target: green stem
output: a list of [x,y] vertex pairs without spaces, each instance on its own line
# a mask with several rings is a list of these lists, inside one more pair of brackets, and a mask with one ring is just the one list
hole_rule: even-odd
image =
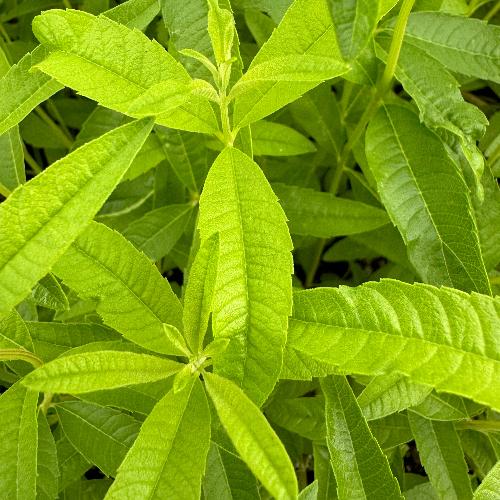
[[498,3],[492,7],[489,12],[485,15],[484,20],[489,21],[500,11],[500,3]]
[[35,369],[43,365],[43,361],[34,354],[28,351],[21,349],[0,349],[0,361],[7,361],[20,360],[25,361],[31,364]]
[[27,149],[25,145],[23,145],[24,159],[36,174],[41,173],[43,169],[42,169],[36,161],[31,155]]
[[67,136],[61,129],[43,109],[39,106],[40,107],[35,108],[35,111],[42,120],[57,134],[67,149],[71,149],[73,143],[72,138]]
[[39,410],[44,414],[42,415],[47,415],[48,410],[50,407],[52,403],[52,399],[54,395],[53,393],[47,392],[45,394],[44,392],[44,397],[40,405],[39,406]]

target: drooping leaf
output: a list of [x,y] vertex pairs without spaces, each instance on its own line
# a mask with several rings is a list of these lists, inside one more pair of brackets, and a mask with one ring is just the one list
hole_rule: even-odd
[[315,191],[311,189],[281,184],[273,184],[273,189],[278,197],[288,219],[288,225],[292,234],[307,235],[325,238],[366,232],[385,225],[390,221],[386,212],[375,207],[356,201],[338,197],[330,193]]
[[2,417],[2,424],[0,428],[0,474],[1,494],[7,499],[32,500],[36,499],[37,471],[37,449],[38,441],[37,418],[37,405],[38,393],[24,387],[18,383],[0,395],[0,413]]
[[383,453],[369,429],[346,378],[342,376],[333,376],[321,380],[321,385],[325,398],[325,405],[327,435],[326,439],[330,454],[331,464],[335,474],[338,495],[340,499],[377,497],[391,499],[402,499],[397,481],[392,474],[387,458]]
[[479,244],[478,230],[472,212],[472,206],[467,186],[461,173],[448,155],[444,146],[437,136],[419,123],[418,118],[413,112],[402,107],[393,105],[381,108],[368,127],[366,138],[366,152],[371,171],[376,179],[380,196],[391,218],[398,228],[406,243],[409,258],[425,282],[437,285],[445,285],[468,291],[476,291],[489,294],[490,288]]
[[2,241],[0,252],[0,316],[8,311],[25,297],[38,280],[42,278],[62,255],[97,212],[125,172],[150,131],[153,123],[141,120],[116,129],[85,145],[52,165],[25,185],[19,187],[0,207],[0,237]]
[[208,393],[214,404],[220,419],[233,444],[241,457],[271,495],[278,499],[297,498],[297,483],[294,470],[286,451],[283,445],[259,410],[252,402],[234,383],[215,374],[206,373],[204,377]]
[[64,434],[70,442],[87,461],[98,466],[106,475],[114,477],[118,468],[139,432],[141,424],[132,417],[120,411],[95,404],[79,401],[68,401],[57,404],[56,409]]
[[202,242],[207,241],[214,233],[219,233],[220,252],[214,301],[213,328],[214,336],[231,339],[230,345],[214,365],[217,372],[239,384],[257,404],[262,404],[271,391],[279,375],[288,319],[291,306],[291,283],[292,261],[290,251],[292,246],[285,220],[285,216],[260,168],[249,158],[237,149],[227,148],[219,156],[210,170],[200,201],[199,225]]
[[42,390],[46,392],[76,394],[160,380],[173,375],[183,367],[181,363],[160,357],[123,351],[98,351],[64,356],[50,362],[26,376],[22,382],[25,386]]
[[438,422],[429,420],[410,411],[408,414],[411,428],[419,451],[419,456],[432,485],[440,497],[447,497],[467,500],[472,498],[472,492],[467,468],[458,436],[452,422]]
[[62,310],[67,310],[69,306],[67,298],[58,281],[50,272],[37,283],[32,291],[32,298],[38,305],[52,309],[57,311]]
[[149,349],[168,354],[181,354],[167,339],[164,333],[163,324],[169,324],[182,329],[182,310],[179,300],[172,291],[169,284],[145,255],[141,253],[121,235],[101,224],[91,223],[59,261],[54,269],[56,274],[63,279],[66,284],[78,292],[80,296],[90,298],[99,297],[97,312],[102,316],[105,323],[120,332],[128,339]]
[[129,496],[136,498],[164,499],[168,498],[187,499],[200,498],[201,483],[210,441],[210,414],[205,392],[199,379],[192,378],[190,383],[177,393],[170,391],[155,407],[142,426],[140,434],[118,470],[118,474],[106,497],[110,500],[123,498]]
[[454,72],[500,83],[500,52],[499,48],[500,32],[500,27],[490,24],[478,19],[456,16],[438,12],[416,12],[410,15],[405,33],[405,40],[419,47],[438,60],[445,66]]
[[296,99],[322,82],[346,72],[349,67],[343,62],[338,46],[332,19],[326,0],[295,0],[278,27],[256,55],[247,71],[231,91],[236,96],[234,115],[235,127],[241,128],[270,114]]
[[498,332],[500,327],[499,300],[477,294],[468,295],[455,290],[420,284],[411,285],[391,280],[382,280],[354,288],[342,287],[338,289],[327,288],[298,292],[294,295],[294,313],[290,321],[288,343],[291,347],[316,360],[338,366],[343,372],[373,375],[396,371],[407,376],[413,381],[444,391],[464,396],[498,409],[500,405],[498,382],[499,360]]

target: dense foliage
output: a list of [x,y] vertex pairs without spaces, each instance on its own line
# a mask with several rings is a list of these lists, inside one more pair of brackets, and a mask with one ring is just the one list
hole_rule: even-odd
[[0,0],[0,459],[0,499],[291,499],[491,499],[500,497],[500,317],[500,165],[500,2],[485,0]]

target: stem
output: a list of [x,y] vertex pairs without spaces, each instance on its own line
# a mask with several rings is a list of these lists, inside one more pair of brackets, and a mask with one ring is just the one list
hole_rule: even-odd
[[52,119],[41,107],[36,107],[35,111],[42,120],[57,134],[67,149],[71,149],[73,143],[71,136],[68,137],[61,129]]
[[0,349],[0,361],[7,361],[20,360],[25,361],[31,364],[35,369],[43,365],[43,361],[34,354],[26,350],[20,349]]
[[[7,43],[11,43],[11,41],[10,37],[4,27],[2,23],[0,23],[0,32]],[[6,55],[10,56],[10,54],[8,54]]]
[[304,489],[307,485],[307,460],[303,459],[307,457],[301,457],[301,458],[298,464],[297,471],[297,477],[299,489],[299,491]]
[[24,159],[32,169],[37,174],[42,172],[42,169],[36,161],[31,155],[24,144],[23,145]]
[[68,9],[72,9],[72,6],[69,0],[63,0],[63,5]]
[[497,4],[493,6],[489,12],[485,15],[484,20],[489,21],[500,11],[500,3],[497,3]]
[[44,397],[40,405],[39,406],[39,410],[44,414],[42,415],[46,415],[48,410],[52,403],[53,393],[46,392],[45,394],[44,392]]

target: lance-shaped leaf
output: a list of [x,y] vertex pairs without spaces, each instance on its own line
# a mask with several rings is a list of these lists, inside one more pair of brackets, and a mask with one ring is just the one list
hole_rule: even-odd
[[397,480],[393,476],[387,459],[370,430],[347,380],[344,376],[333,376],[321,380],[321,385],[325,398],[325,406],[327,435],[326,439],[330,454],[331,464],[334,471],[337,484],[337,492],[340,499],[362,498],[402,499]]
[[18,127],[16,125],[0,136],[0,193],[6,197],[18,186],[26,181],[24,166],[24,160],[22,144]]
[[289,220],[288,225],[292,234],[316,236],[322,238],[329,238],[337,236],[360,233],[376,229],[388,223],[389,218],[386,212],[380,209],[361,202],[337,197],[330,193],[321,192],[306,188],[281,184],[274,184],[273,188]]
[[0,104],[0,134],[2,134],[17,124],[24,118],[39,104],[64,87],[47,75],[39,71],[32,71],[32,68],[46,57],[48,53],[47,49],[43,47],[38,47],[31,53],[27,54],[0,79],[0,94],[2,97]]
[[335,365],[345,372],[372,375],[393,372],[404,374],[414,381],[448,392],[464,396],[499,409],[500,405],[500,350],[498,339],[500,328],[500,299],[474,293],[470,295],[455,290],[420,284],[411,285],[391,280],[384,280],[378,283],[372,282],[355,288],[341,287],[337,289],[327,288],[295,293],[294,299],[294,313],[289,325],[289,345],[316,360]]
[[184,329],[184,334],[187,343],[193,353],[200,352],[208,325],[209,318],[213,308],[213,300],[217,271],[219,252],[219,239],[218,232],[205,242],[199,249],[190,269],[184,297],[183,319]]
[[157,499],[173,498],[183,500],[188,500],[200,497],[202,476],[205,469],[205,464],[210,442],[210,413],[206,396],[202,384],[198,378],[193,379],[178,392],[171,391],[157,404],[141,427],[141,431],[130,451],[119,468],[117,476],[106,497],[109,500],[127,497]]
[[432,485],[440,498],[454,498],[467,500],[472,498],[472,493],[468,470],[458,436],[453,424],[449,422],[438,422],[426,419],[412,412],[408,412],[409,420],[421,461]]
[[252,137],[253,151],[256,156],[264,155],[269,156],[288,156],[299,155],[316,151],[314,144],[301,134],[294,129],[283,124],[261,120],[252,125]]
[[261,412],[252,402],[234,383],[215,374],[207,373],[204,376],[207,390],[214,404],[221,422],[239,454],[248,466],[272,496],[278,499],[296,498],[298,493],[294,468],[283,445]]
[[58,262],[54,269],[56,274],[63,279],[65,283],[83,297],[93,298],[98,297],[97,311],[102,317],[105,323],[120,332],[126,338],[149,349],[168,354],[182,354],[167,340],[163,328],[163,323],[170,324],[182,330],[182,310],[180,302],[173,292],[167,280],[163,278],[152,262],[121,235],[101,224],[92,222]]
[[33,289],[31,295],[36,304],[57,311],[63,311],[69,309],[69,305],[67,297],[58,281],[53,275],[49,273],[38,282]]
[[400,106],[386,106],[379,111],[368,127],[366,138],[366,152],[370,169],[376,179],[379,193],[389,215],[399,230],[406,244],[409,258],[425,282],[437,285],[444,285],[468,291],[490,294],[490,287],[480,249],[478,231],[474,217],[468,188],[459,169],[452,161],[439,137],[419,123],[418,117],[412,111]]
[[2,417],[2,424],[0,428],[0,475],[1,493],[4,498],[34,500],[36,496],[37,470],[37,447],[38,441],[37,418],[37,407],[38,393],[24,387],[17,383],[11,387],[0,396],[0,413]]
[[219,7],[219,0],[208,0],[208,31],[216,61],[219,65],[231,59],[232,47],[235,34],[235,25],[233,16],[231,10]]
[[142,31],[149,25],[158,14],[160,10],[159,0],[129,0],[105,12],[104,15],[108,18],[125,25],[130,28],[136,28]]
[[26,324],[20,315],[15,309],[12,312],[0,320],[0,349],[19,349],[34,352],[34,345],[29,331]]
[[48,272],[97,212],[124,174],[149,133],[153,123],[149,120],[140,120],[116,129],[85,145],[52,165],[26,184],[17,188],[0,207],[0,237],[2,244],[0,251],[0,315],[6,313],[26,296],[34,285]]
[[93,466],[78,452],[64,435],[56,441],[56,445],[59,473],[59,491],[63,490],[70,484],[74,482],[76,478],[80,477]]
[[167,378],[180,370],[184,365],[175,361],[150,355],[123,351],[98,351],[64,356],[54,360],[27,375],[22,382],[25,386],[41,390],[45,392],[78,394],[88,392],[156,381]]
[[56,409],[64,434],[75,448],[91,463],[97,465],[106,475],[114,477],[118,468],[137,436],[141,425],[139,421],[120,411],[95,404],[81,401],[68,401],[57,404]]
[[414,12],[409,18],[405,33],[405,40],[421,48],[427,53],[438,60],[452,71],[466,75],[500,83],[500,27],[478,19],[456,16],[438,12]]
[[52,500],[57,497],[59,489],[59,476],[58,459],[56,445],[54,438],[46,417],[42,412],[38,412],[38,439],[37,462],[37,499]]
[[498,461],[494,467],[490,471],[486,476],[480,485],[474,493],[473,498],[475,500],[493,500],[497,497],[500,490],[500,461]]
[[291,284],[292,260],[290,251],[292,246],[284,214],[260,167],[238,149],[227,148],[219,156],[209,172],[200,201],[200,212],[199,225],[202,242],[207,241],[214,233],[219,233],[220,252],[214,303],[213,329],[215,337],[231,338],[231,343],[215,365],[216,371],[239,384],[258,405],[263,404],[278,378],[281,367],[283,347],[286,339],[287,322],[291,307]]
[[[49,56],[35,66],[65,85],[109,108],[135,116],[131,106],[155,85],[164,85],[168,88],[168,81],[179,90],[179,85],[186,84],[186,92],[189,93],[191,79],[186,70],[159,44],[137,30],[132,30],[103,16],[96,17],[82,11],[66,10],[50,10],[36,17],[33,23],[33,31],[42,44],[50,50]],[[208,101],[190,96],[193,105],[186,104],[185,114],[193,120],[199,115],[199,121],[205,128],[199,131],[210,132],[217,127],[215,116]],[[182,104],[177,93],[168,93],[164,95],[171,100],[171,110]],[[173,114],[165,113],[166,125],[171,124]],[[159,110],[158,122],[163,124],[162,115],[166,108]],[[198,131],[197,121],[194,131]]]
[[185,204],[169,205],[158,208],[147,213],[142,217],[132,222],[123,233],[124,236],[154,261],[159,260],[170,252],[185,231],[193,212],[194,206],[191,202]]
[[295,0],[278,27],[256,55],[246,73],[232,89],[232,94],[236,96],[234,116],[235,126],[241,128],[270,114],[296,99],[325,80],[338,76],[346,72],[349,68],[342,60],[327,0]]

